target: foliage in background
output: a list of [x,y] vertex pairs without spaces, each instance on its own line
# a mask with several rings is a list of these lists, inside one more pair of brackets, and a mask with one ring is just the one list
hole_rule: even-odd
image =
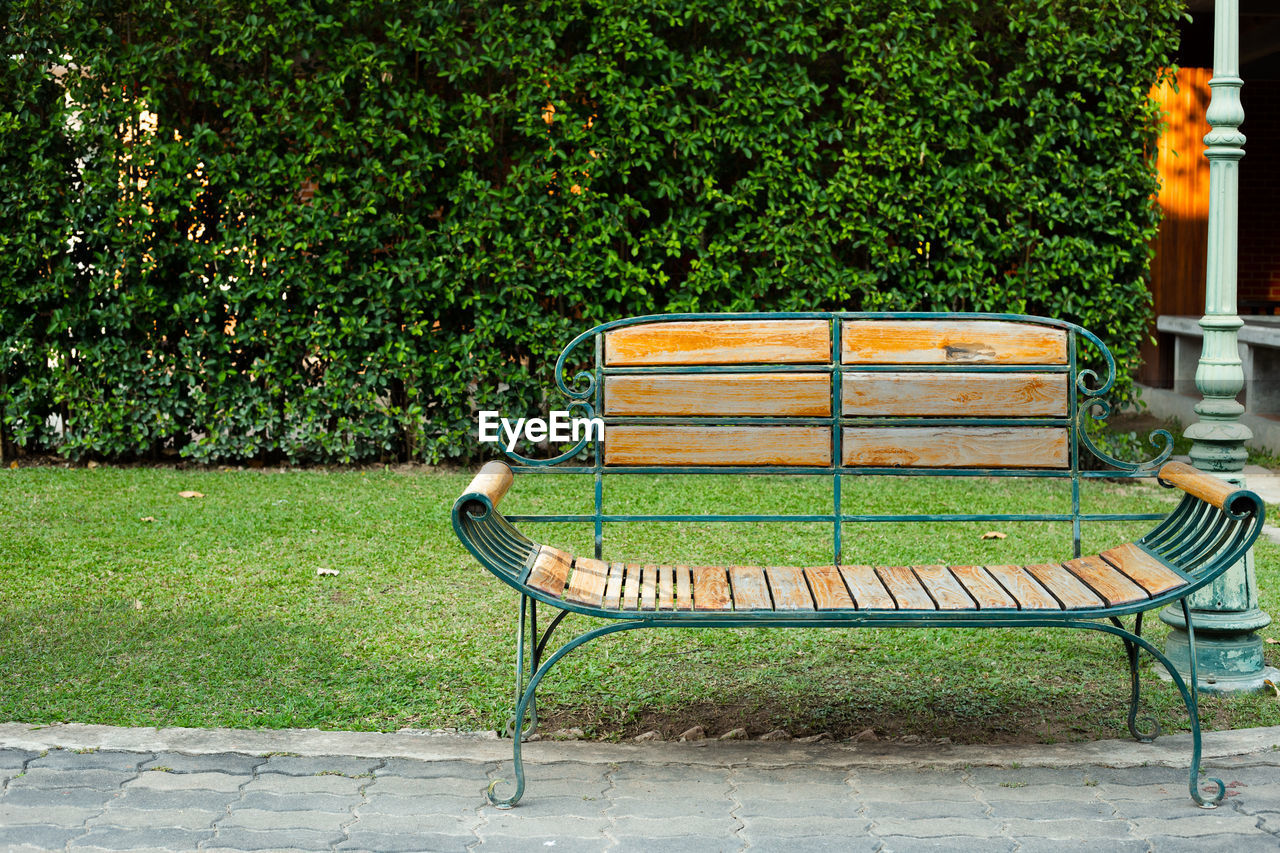
[[1102,335],[1127,373],[1134,365],[1150,302],[1144,281],[1155,223],[1153,163],[1146,157],[1160,120],[1146,93],[1174,51],[1180,0],[1080,3],[1069,0],[869,0],[836,4],[806,0],[596,0],[515,4],[298,0],[219,0],[178,7],[164,0],[15,0],[0,20],[6,100],[0,107],[0,424],[9,447],[119,459],[174,449],[195,460],[417,458],[432,462],[474,452],[474,411],[488,407],[514,416],[543,408],[555,353],[587,323],[635,313],[726,309],[890,309],[1015,311],[1066,317]]

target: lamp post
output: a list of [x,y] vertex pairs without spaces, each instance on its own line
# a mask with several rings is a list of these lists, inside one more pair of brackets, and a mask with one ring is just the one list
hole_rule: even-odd
[[[1253,434],[1239,419],[1244,407],[1235,399],[1245,384],[1236,333],[1243,324],[1237,313],[1237,261],[1239,166],[1245,138],[1238,128],[1245,118],[1240,98],[1239,55],[1239,0],[1219,0],[1215,3],[1214,72],[1210,81],[1211,99],[1205,116],[1212,129],[1204,138],[1210,169],[1205,314],[1199,323],[1203,330],[1203,347],[1194,381],[1204,399],[1194,407],[1200,419],[1184,432],[1194,442],[1190,454],[1194,466],[1235,483],[1243,483],[1242,472],[1247,455],[1243,445]],[[1208,692],[1242,692],[1262,689],[1264,679],[1277,677],[1280,673],[1264,664],[1262,639],[1255,632],[1270,623],[1270,617],[1259,609],[1252,549],[1243,560],[1189,599],[1196,642],[1199,689]],[[1172,628],[1166,643],[1166,654],[1185,678],[1189,673],[1189,644],[1182,609],[1166,608],[1159,617]]]

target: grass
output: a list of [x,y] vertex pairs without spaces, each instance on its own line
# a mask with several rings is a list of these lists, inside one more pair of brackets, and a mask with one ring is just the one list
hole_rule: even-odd
[[[35,467],[0,471],[0,720],[115,724],[391,730],[399,727],[485,729],[499,726],[510,711],[515,603],[512,594],[466,555],[452,533],[447,513],[468,475],[436,471],[251,471]],[[1091,633],[1043,630],[758,630],[655,630],[597,641],[567,657],[540,690],[541,709],[552,725],[573,725],[605,740],[655,728],[671,736],[699,723],[713,735],[734,727],[849,736],[870,727],[883,736],[950,737],[953,741],[1047,741],[1122,736],[1127,705],[1127,670],[1119,641]],[[1022,562],[1070,556],[1065,524],[852,524],[845,530],[846,558],[869,563]],[[607,553],[631,559],[801,564],[829,563],[830,531],[819,525],[654,524],[606,531]],[[824,508],[829,486],[816,479],[634,477],[607,491],[607,508],[672,513],[716,503],[731,511],[807,512]],[[1007,480],[886,478],[848,481],[845,509],[900,512],[1053,510],[1070,504],[1061,484]],[[566,477],[524,477],[503,506],[511,512],[581,511],[588,480]],[[1202,714],[1209,729],[1280,724],[1280,703],[1271,697],[1205,698]],[[1099,482],[1086,485],[1085,511],[1166,511],[1172,496],[1153,486]],[[1168,730],[1186,729],[1181,702],[1146,666],[1147,707]],[[1255,549],[1263,610],[1280,609],[1280,547],[1265,541]],[[1141,533],[1145,524],[1087,524],[1085,549],[1102,549]],[[542,538],[580,553],[590,552],[587,531],[576,525],[546,525]],[[998,527],[1008,538],[983,541],[981,533]],[[1147,631],[1160,638],[1165,626],[1152,616]]]

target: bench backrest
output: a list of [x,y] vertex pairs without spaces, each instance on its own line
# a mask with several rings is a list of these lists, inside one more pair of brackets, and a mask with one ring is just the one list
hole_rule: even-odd
[[1067,330],[1022,322],[969,319],[832,319],[714,319],[647,322],[604,331],[601,399],[598,410],[606,422],[603,456],[605,466],[834,466],[968,468],[1070,468],[1072,396],[1069,380],[1069,336]]
[[[782,314],[694,314],[639,317],[605,323],[581,333],[561,352],[555,381],[565,400],[549,405],[604,419],[604,439],[587,436],[550,459],[532,459],[509,451],[516,471],[550,470],[595,475],[595,511],[589,515],[512,515],[513,520],[594,521],[598,557],[605,522],[667,520],[741,521],[747,517],[712,512],[676,517],[605,514],[603,506],[604,481],[613,475],[652,472],[719,473],[736,472],[828,475],[833,483],[831,512],[802,518],[833,523],[833,560],[840,562],[842,524],[854,520],[977,520],[961,514],[850,515],[841,508],[841,479],[864,474],[1037,476],[1070,479],[1071,513],[1022,512],[983,519],[1071,521],[1077,556],[1080,548],[1080,482],[1087,477],[1151,476],[1171,453],[1172,437],[1160,430],[1165,445],[1157,457],[1141,464],[1112,459],[1092,444],[1084,421],[1110,414],[1103,396],[1114,382],[1114,358],[1097,336],[1069,322],[1019,315],[896,313],[806,312]],[[1103,375],[1078,364],[1086,347]],[[798,516],[752,516],[751,520],[795,520]]]

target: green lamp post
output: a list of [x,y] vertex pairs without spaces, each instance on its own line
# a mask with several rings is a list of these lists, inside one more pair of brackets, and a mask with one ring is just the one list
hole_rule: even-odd
[[[1240,95],[1239,58],[1239,0],[1216,0],[1215,9],[1214,73],[1210,81],[1211,99],[1205,115],[1212,130],[1204,137],[1210,168],[1205,316],[1199,321],[1203,331],[1203,347],[1194,381],[1204,399],[1194,407],[1200,419],[1184,432],[1194,442],[1190,454],[1194,467],[1240,484],[1247,454],[1243,445],[1253,434],[1239,419],[1244,407],[1235,399],[1245,384],[1236,333],[1243,324],[1237,313],[1237,263],[1239,162],[1244,155],[1245,136],[1238,129],[1244,118]],[[1264,665],[1262,639],[1256,632],[1270,623],[1270,617],[1259,609],[1252,551],[1244,559],[1212,584],[1191,597],[1191,617],[1195,631],[1199,689],[1206,692],[1238,692],[1262,690],[1264,679],[1280,679],[1278,671]],[[1188,636],[1182,612],[1165,609],[1159,617],[1172,628],[1166,643],[1166,654],[1185,678],[1189,672]]]

